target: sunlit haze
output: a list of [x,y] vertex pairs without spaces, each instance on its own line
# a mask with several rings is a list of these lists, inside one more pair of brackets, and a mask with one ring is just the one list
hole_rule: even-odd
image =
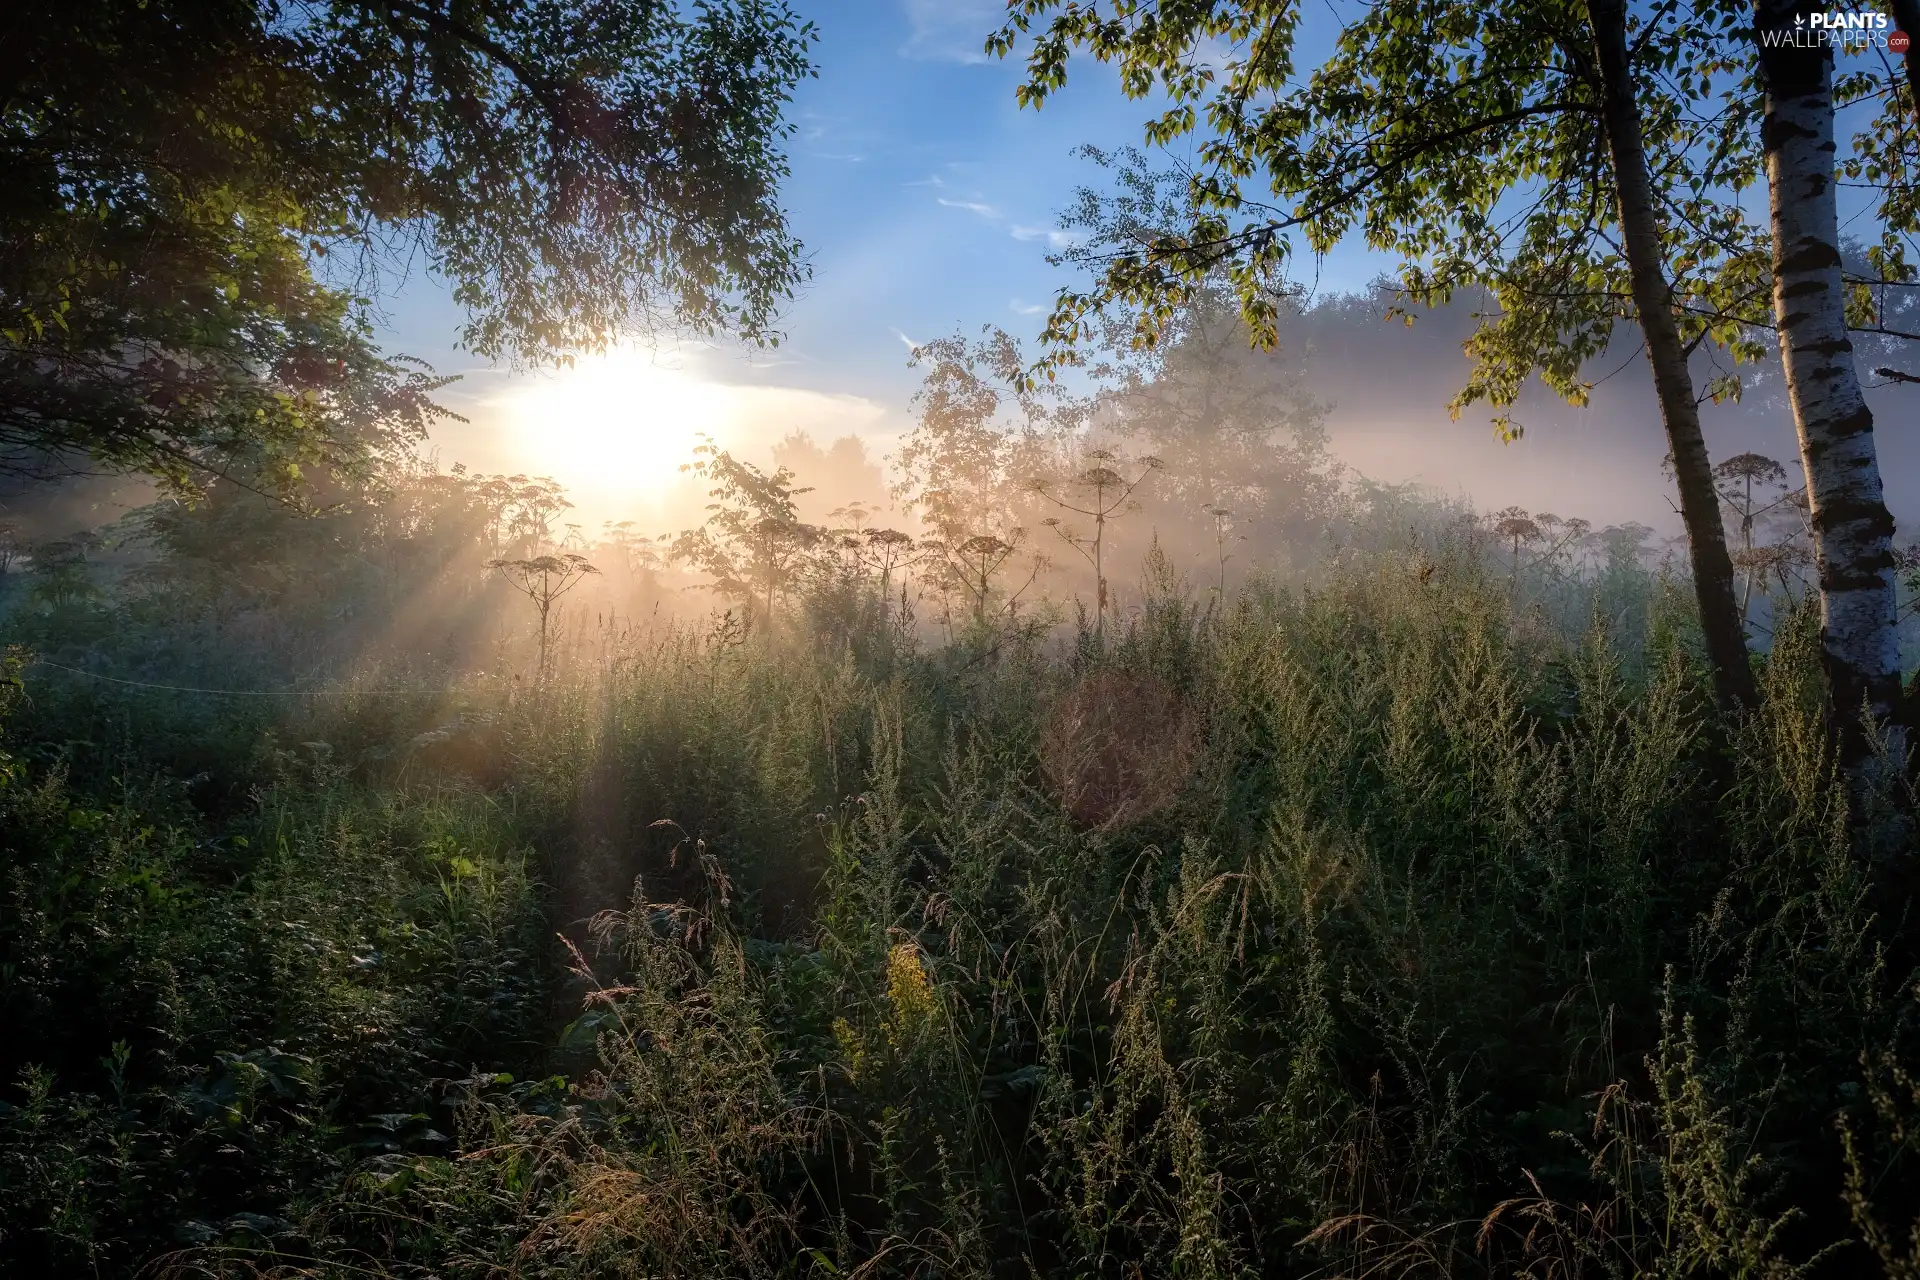
[[17,0],[8,8],[0,208],[0,1276],[996,1280],[1012,1276],[1920,1280],[1920,437],[1919,1],[1831,12],[1799,0],[1326,0]]
[[697,506],[700,495],[684,471],[701,439],[763,459],[780,438],[799,431],[823,443],[848,434],[878,440],[885,408],[860,396],[789,387],[727,383],[702,374],[697,360],[629,346],[604,355],[580,358],[570,368],[521,374],[484,396],[468,413],[473,423],[446,432],[448,461],[466,461],[479,468],[553,477],[566,488],[581,522],[591,527],[609,518],[676,518]]
[[528,470],[552,476],[570,488],[655,499],[669,486],[700,433],[724,442],[735,415],[725,388],[693,380],[659,364],[642,352],[622,351],[516,385],[499,398],[511,431],[512,448]]
[[[1103,171],[1075,154],[1076,147],[1140,144],[1142,112],[1101,70],[1083,65],[1070,88],[1039,112],[1018,109],[1012,96],[1021,66],[984,58],[979,45],[1003,6],[990,0],[818,1],[805,9],[820,30],[818,78],[803,83],[794,101],[791,178],[782,193],[813,268],[812,281],[786,309],[780,346],[759,351],[675,345],[669,337],[658,357],[638,348],[555,375],[481,367],[451,343],[462,313],[432,275],[420,274],[389,305],[385,343],[464,377],[443,398],[471,421],[445,424],[433,436],[440,459],[486,470],[547,472],[566,484],[589,525],[614,514],[671,527],[670,512],[699,509],[674,486],[695,432],[708,431],[763,466],[774,441],[802,429],[822,444],[854,432],[878,461],[908,424],[919,374],[907,364],[910,344],[995,323],[1031,342],[1056,291],[1075,279],[1045,258],[1061,242],[1060,215],[1080,185],[1104,185]],[[1451,419],[1446,405],[1468,375],[1456,334],[1383,325],[1363,349],[1323,350],[1310,370],[1310,390],[1327,404],[1331,451],[1372,479],[1463,495],[1485,510],[1516,504],[1604,521],[1636,520],[1678,534],[1661,463],[1666,450],[1646,368],[1629,338],[1595,375],[1620,367],[1590,411],[1570,410],[1536,389],[1523,407],[1528,434],[1517,444],[1500,443],[1480,410]],[[1793,429],[1778,403],[1707,409],[1706,433],[1717,457],[1749,449],[1789,458]],[[1352,242],[1299,269],[1321,297],[1360,290],[1393,263]],[[1316,17],[1302,37],[1311,48],[1326,34]],[[1906,441],[1886,432],[1893,467]]]

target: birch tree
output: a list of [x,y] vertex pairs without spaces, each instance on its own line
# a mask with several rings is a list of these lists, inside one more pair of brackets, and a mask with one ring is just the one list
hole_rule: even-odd
[[[1292,74],[1298,10],[1278,0],[1211,0],[1174,7],[1131,0],[1021,0],[988,49],[1029,51],[1021,102],[1037,107],[1064,84],[1075,52],[1116,64],[1130,95],[1160,94],[1170,105],[1146,126],[1153,144],[1198,134],[1188,180],[1196,213],[1185,228],[1107,255],[1092,289],[1063,292],[1047,330],[1058,350],[1084,339],[1102,308],[1118,299],[1141,316],[1136,340],[1149,345],[1196,281],[1225,270],[1256,336],[1268,336],[1293,240],[1324,254],[1352,232],[1401,259],[1401,284],[1411,303],[1443,303],[1464,286],[1484,290],[1493,304],[1469,347],[1476,369],[1453,408],[1487,401],[1502,432],[1518,434],[1509,408],[1531,375],[1578,404],[1589,389],[1585,371],[1624,320],[1639,326],[1670,444],[1704,635],[1723,703],[1751,703],[1753,687],[1698,404],[1739,392],[1738,370],[1721,367],[1699,385],[1703,353],[1752,361],[1775,331],[1812,493],[1827,673],[1843,760],[1863,761],[1873,725],[1898,741],[1901,692],[1893,624],[1892,539],[1849,332],[1888,333],[1871,288],[1916,281],[1903,244],[1920,226],[1913,83],[1891,58],[1881,87],[1865,57],[1836,80],[1832,40],[1780,39],[1781,32],[1813,29],[1816,6],[1779,0],[1668,0],[1631,9],[1621,0],[1469,5],[1456,0],[1380,0],[1344,23],[1331,55],[1302,80]],[[1837,232],[1835,105],[1879,99],[1879,122],[1857,133],[1843,175],[1877,191],[1881,241],[1870,252],[1879,279],[1847,279]],[[1743,193],[1764,173],[1770,193],[1767,226],[1747,217]]]
[[1865,729],[1874,725],[1885,733],[1896,760],[1904,755],[1893,520],[1884,500],[1870,412],[1855,367],[1837,210],[1835,49],[1831,43],[1794,37],[1813,7],[1788,0],[1763,0],[1756,7],[1755,33],[1764,99],[1760,133],[1769,193],[1772,299],[1777,337],[1805,472],[1821,603],[1822,651],[1844,762],[1853,765],[1867,759],[1872,745]]

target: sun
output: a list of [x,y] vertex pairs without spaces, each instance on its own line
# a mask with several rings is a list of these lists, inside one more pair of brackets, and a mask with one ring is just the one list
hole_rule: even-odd
[[621,349],[605,356],[581,359],[574,367],[538,376],[508,394],[506,408],[515,451],[528,471],[551,476],[572,491],[603,496],[657,497],[677,481],[701,434],[722,438],[731,424],[732,408],[725,388],[700,382],[656,363],[649,353]]

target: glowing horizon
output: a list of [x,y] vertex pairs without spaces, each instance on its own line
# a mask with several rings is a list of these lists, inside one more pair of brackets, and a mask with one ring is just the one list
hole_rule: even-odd
[[709,380],[690,368],[667,364],[645,349],[625,348],[580,360],[571,368],[524,376],[477,405],[476,422],[495,438],[482,469],[501,469],[553,477],[575,504],[574,517],[590,535],[605,518],[686,521],[704,506],[705,493],[692,488],[684,471],[702,435],[757,465],[769,465],[773,444],[792,431],[806,432],[823,446],[849,433],[873,441],[885,435],[883,406],[865,397],[782,386],[745,385]]
[[726,448],[737,413],[727,388],[691,378],[680,370],[663,366],[648,352],[625,349],[579,360],[573,367],[540,375],[499,397],[510,450],[529,471],[550,476],[572,491],[608,499],[628,498],[656,505],[679,477],[701,434],[709,435]]

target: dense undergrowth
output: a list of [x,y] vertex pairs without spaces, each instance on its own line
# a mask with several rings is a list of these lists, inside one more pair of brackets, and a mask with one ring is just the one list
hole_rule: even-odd
[[1764,666],[1765,709],[1739,724],[1712,713],[1684,608],[1657,578],[1612,579],[1529,599],[1457,547],[1356,553],[1311,587],[1251,586],[1225,607],[1200,607],[1163,566],[1150,570],[1144,609],[1105,641],[1014,630],[927,650],[851,602],[818,601],[776,639],[718,624],[616,630],[573,647],[548,681],[377,675],[284,712],[223,715],[197,733],[204,700],[16,669],[0,815],[10,836],[0,931],[7,1085],[0,1117],[0,1261],[17,1274],[520,1276],[1914,1275],[1920,999],[1904,905],[1911,844],[1899,794],[1848,802],[1824,759],[1817,658],[1806,626],[1784,628]]

